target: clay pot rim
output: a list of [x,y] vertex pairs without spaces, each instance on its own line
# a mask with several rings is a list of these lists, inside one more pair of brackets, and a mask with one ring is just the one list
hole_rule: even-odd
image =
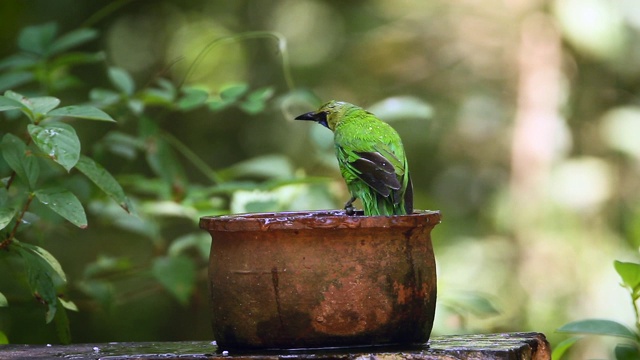
[[199,228],[209,231],[249,231],[296,230],[320,228],[324,229],[331,228],[339,229],[344,228],[411,228],[428,226],[432,227],[440,223],[441,219],[440,211],[422,210],[415,210],[413,214],[405,215],[381,216],[363,216],[361,212],[353,216],[346,215],[345,210],[316,210],[312,211],[297,211],[250,213],[200,217]]

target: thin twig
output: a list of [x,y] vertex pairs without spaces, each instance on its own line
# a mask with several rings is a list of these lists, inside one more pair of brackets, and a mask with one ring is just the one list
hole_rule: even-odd
[[5,187],[7,190],[9,189],[17,174],[15,171],[12,171],[10,176]]
[[29,208],[32,201],[35,196],[35,193],[30,193],[24,206],[23,207],[22,211],[16,220],[13,228],[11,232],[7,238],[0,243],[0,249],[5,249],[11,244],[24,217]]
[[169,143],[180,153],[186,158],[199,170],[216,185],[223,182],[222,178],[212,169],[195,153],[178,139],[172,135],[167,132],[161,132],[161,136]]
[[92,26],[104,18],[105,18],[131,2],[133,0],[121,0],[119,1],[115,1],[111,2],[106,6],[102,8],[92,15],[86,20],[81,24],[80,28],[90,27]]

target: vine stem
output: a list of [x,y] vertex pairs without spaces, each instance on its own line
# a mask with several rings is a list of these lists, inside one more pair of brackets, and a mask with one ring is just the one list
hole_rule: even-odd
[[35,196],[35,193],[30,193],[24,206],[20,214],[16,220],[13,228],[11,232],[7,238],[0,243],[0,249],[7,249],[15,237],[15,235],[23,219],[25,214],[28,210],[32,201]]
[[94,25],[101,20],[111,14],[115,12],[129,3],[133,0],[120,0],[118,1],[113,1],[99,10],[82,23],[80,27],[82,28],[86,27],[90,27]]
[[252,39],[264,39],[271,38],[277,41],[279,50],[281,55],[281,59],[283,75],[288,88],[290,91],[294,89],[294,82],[290,70],[290,66],[287,47],[286,38],[279,33],[271,31],[251,31],[247,32],[218,38],[213,40],[204,47],[190,66],[180,85],[180,88],[197,67],[207,53],[215,46],[219,44]]
[[223,182],[219,175],[212,169],[196,154],[183,143],[172,135],[167,132],[162,132],[161,136],[175,148],[179,152],[186,158],[211,181],[216,184]]

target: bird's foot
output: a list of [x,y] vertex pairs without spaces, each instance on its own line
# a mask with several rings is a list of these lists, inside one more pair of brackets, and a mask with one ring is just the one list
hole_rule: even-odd
[[345,203],[344,207],[346,214],[346,215],[351,216],[355,215],[356,208],[353,206],[353,202],[357,199],[354,197],[352,197]]
[[355,215],[356,208],[354,206],[350,205],[345,207],[345,211],[346,215],[351,216]]

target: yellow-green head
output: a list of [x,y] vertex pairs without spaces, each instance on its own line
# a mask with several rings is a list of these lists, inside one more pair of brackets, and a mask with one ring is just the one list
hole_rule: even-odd
[[350,103],[341,101],[331,100],[321,106],[318,110],[303,114],[295,118],[295,120],[305,120],[314,121],[334,131],[337,125],[344,119],[351,117],[354,113],[361,112],[364,114],[369,114],[364,109]]

